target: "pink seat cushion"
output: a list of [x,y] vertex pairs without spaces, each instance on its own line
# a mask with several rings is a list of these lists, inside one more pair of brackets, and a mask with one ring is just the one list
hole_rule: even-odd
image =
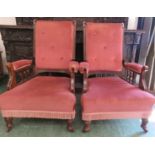
[[16,87],[15,88],[0,95],[0,106],[1,110],[21,110],[44,111],[65,112],[72,112],[74,111],[75,101],[75,95],[70,92],[69,87],[70,80],[69,78],[61,77],[54,77],[38,76]]
[[103,78],[95,78],[89,79],[89,89],[87,93],[83,94],[82,98],[82,102],[83,112],[86,113],[91,113],[110,112],[130,112],[143,111],[147,111],[151,110],[152,106],[155,102],[155,97],[152,95],[136,87],[117,77],[107,77]]

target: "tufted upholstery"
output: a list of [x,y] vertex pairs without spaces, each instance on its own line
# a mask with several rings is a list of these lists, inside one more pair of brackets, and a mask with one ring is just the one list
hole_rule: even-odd
[[114,23],[88,23],[90,22],[86,23],[84,31],[85,31],[85,48],[86,58],[85,58],[89,64],[89,67],[90,71],[96,70],[115,71],[121,71],[122,69],[122,64],[123,36],[123,26],[122,24]]
[[71,61],[73,57],[75,42],[75,27],[73,22],[71,21],[42,21],[40,20],[36,22],[35,27],[35,46],[36,64],[36,68],[39,69],[68,69],[69,63],[69,61]]
[[54,77],[38,76],[28,81],[23,84],[16,87],[10,91],[4,92],[6,93],[1,94],[0,101],[0,107],[3,115],[3,111],[11,111],[9,110],[18,111],[27,111],[32,112],[36,111],[49,112],[63,112],[72,113],[74,112],[75,104],[75,98],[74,94],[69,91],[69,87],[70,80],[69,78],[61,77]]
[[[93,78],[88,80],[89,86],[89,88],[88,92],[84,93],[82,97],[83,117],[85,114],[97,113],[116,112],[136,112],[147,111],[151,111],[152,107],[155,102],[155,97],[152,95],[136,87],[117,77],[106,77],[104,78]],[[114,115],[113,118],[115,118]]]

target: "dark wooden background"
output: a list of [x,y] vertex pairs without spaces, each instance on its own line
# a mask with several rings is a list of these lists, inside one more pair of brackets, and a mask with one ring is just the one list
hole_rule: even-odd
[[124,23],[126,28],[128,23],[128,18],[126,17],[16,17],[17,25],[33,25],[33,20],[36,19],[54,20],[75,20],[77,23],[77,29],[78,31],[82,31],[82,29],[83,21],[100,22],[108,22],[112,23],[110,22],[117,23]]
[[[0,26],[0,30],[2,34],[2,39],[3,39],[6,50],[7,56],[7,61],[13,61],[25,58],[30,59],[34,58],[33,53],[33,20],[36,19],[57,20],[76,20],[77,24],[76,41],[76,60],[81,61],[83,60],[83,34],[82,25],[83,21],[107,22],[122,23],[124,23],[126,29],[128,22],[128,18],[126,17],[58,17],[28,17],[18,17],[16,18],[17,24],[17,26],[8,26],[2,25]],[[136,57],[136,52],[138,49],[140,44],[141,36],[144,33],[141,31],[125,31],[124,38],[124,59],[128,61],[135,61]]]

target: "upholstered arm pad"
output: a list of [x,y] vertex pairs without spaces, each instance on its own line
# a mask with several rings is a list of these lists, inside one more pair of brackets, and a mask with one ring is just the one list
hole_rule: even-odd
[[28,67],[32,65],[32,60],[24,59],[22,60],[15,61],[11,63],[13,67],[14,71],[15,71]]
[[86,62],[81,62],[80,65],[80,73],[83,73],[81,74],[87,73],[88,75],[89,69],[89,64]]
[[69,71],[72,72],[77,73],[79,69],[79,63],[75,61],[71,61],[69,65]]
[[137,73],[141,74],[144,70],[148,70],[148,66],[144,66],[136,63],[124,63],[124,66],[125,68]]

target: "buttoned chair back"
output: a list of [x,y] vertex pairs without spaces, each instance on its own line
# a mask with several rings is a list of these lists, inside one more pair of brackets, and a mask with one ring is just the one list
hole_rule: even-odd
[[89,64],[89,70],[92,71],[98,71],[96,70],[103,71],[121,71],[122,69],[123,46],[123,24],[119,23],[95,23],[87,22],[89,23],[84,23],[84,55],[85,59]]
[[35,61],[36,65],[36,69],[41,69],[60,70],[64,70],[68,69],[69,63],[73,58],[74,60],[75,44],[75,22],[73,21],[51,21],[38,20],[35,24],[35,32],[34,36],[35,46],[35,56],[36,60]]

